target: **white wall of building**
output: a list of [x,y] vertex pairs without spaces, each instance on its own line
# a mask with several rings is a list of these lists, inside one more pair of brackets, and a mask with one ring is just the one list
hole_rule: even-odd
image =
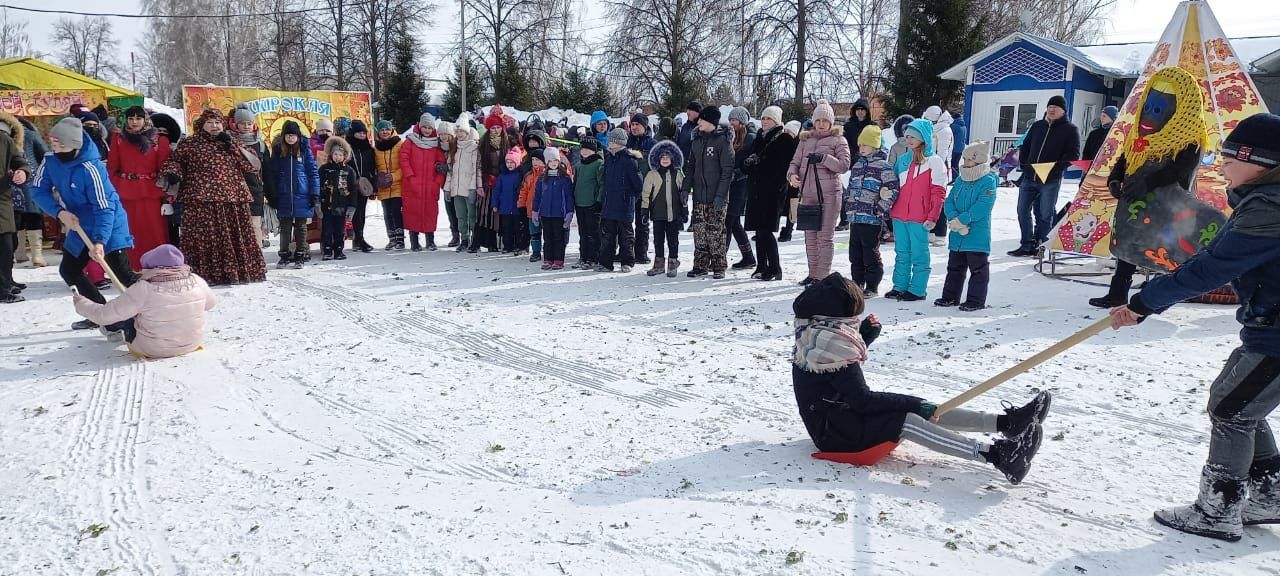
[[[1042,117],[1047,102],[1051,96],[1062,93],[1057,89],[1040,90],[973,92],[970,115],[967,120],[970,132],[969,141],[974,142],[981,140],[992,141],[997,137],[1015,137],[1025,131],[1025,126],[1016,126],[1016,108],[1022,104],[1034,104],[1036,108],[1035,118]],[[1000,110],[1002,106],[1014,106],[1015,116],[1013,130],[1002,132],[999,129]]]

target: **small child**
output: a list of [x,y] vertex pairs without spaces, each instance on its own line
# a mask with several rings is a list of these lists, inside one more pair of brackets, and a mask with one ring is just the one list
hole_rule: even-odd
[[519,166],[523,159],[522,151],[517,147],[513,147],[505,156],[504,164],[500,168],[494,185],[491,202],[493,207],[499,214],[500,227],[503,239],[503,254],[511,254],[517,252],[517,227],[519,223],[519,211],[517,204],[519,199],[520,183]]
[[859,154],[852,165],[846,192],[848,200],[844,208],[850,222],[849,258],[851,265],[851,278],[862,290],[865,298],[875,298],[884,275],[884,268],[880,253],[880,246],[883,229],[888,220],[888,214],[897,196],[897,176],[887,159],[887,153],[879,147],[882,136],[882,130],[877,125],[868,125],[858,136]]
[[634,217],[643,185],[634,156],[626,149],[627,133],[623,128],[616,128],[608,133],[608,155],[605,161],[604,190],[601,215],[601,243],[599,248],[597,272],[614,272],[614,256],[620,254],[621,273],[629,273],[635,264],[634,235]]
[[573,267],[583,270],[592,270],[596,264],[600,241],[600,211],[603,198],[604,162],[598,151],[600,147],[596,138],[584,137],[581,142],[578,158],[574,163],[575,201],[580,240],[579,251],[580,261]]
[[358,192],[357,184],[358,176],[353,167],[347,164],[353,156],[351,147],[343,137],[332,136],[325,141],[324,151],[328,161],[319,169],[320,187],[320,202],[322,214],[322,260],[344,260],[345,229],[346,221],[356,213],[354,197]]
[[532,222],[541,227],[544,236],[545,256],[542,266],[542,270],[562,270],[564,266],[564,256],[568,231],[571,226],[574,214],[574,185],[564,166],[558,148],[548,147],[544,152],[545,169],[542,175],[537,181],[533,202]]
[[[947,307],[959,305],[961,311],[970,312],[985,308],[989,279],[989,258],[991,239],[991,214],[995,203],[998,176],[992,172],[989,162],[989,143],[976,141],[963,149],[959,174],[944,204],[944,213],[952,217],[947,223],[951,231],[949,242],[949,257],[942,297],[934,302],[935,306]],[[967,270],[971,275],[968,285],[968,296],[964,303],[959,303]]]
[[[684,164],[682,151],[674,141],[664,140],[654,145],[649,154],[648,161],[650,170],[644,179],[641,197],[641,210],[649,213],[652,225],[655,256],[653,266],[647,273],[648,277],[665,273],[667,277],[676,277],[679,266],[679,234],[686,216],[688,196],[683,186],[684,176],[681,168]],[[669,256],[664,248],[669,248]]]
[[163,244],[144,254],[141,259],[142,271],[140,279],[118,297],[105,304],[99,304],[76,292],[73,297],[77,313],[102,326],[121,323],[124,340],[133,354],[149,358],[165,358],[183,355],[197,349],[202,345],[206,323],[206,312],[214,308],[217,298],[204,280],[193,272],[185,263],[184,255],[173,245]]
[[[830,452],[860,452],[886,442],[907,440],[935,451],[971,461],[985,461],[1003,473],[1011,484],[1019,484],[1028,472],[1042,438],[1042,422],[1046,419],[1053,397],[1043,390],[1027,406],[1006,408],[1004,416],[956,409],[934,418],[937,406],[915,396],[870,390],[860,367],[867,360],[866,349],[880,335],[881,327],[874,314],[859,323],[858,318],[864,310],[864,299],[856,285],[836,272],[808,287],[793,301],[795,345],[792,362],[793,387],[798,407],[809,435],[819,450]],[[955,432],[998,433],[1006,437],[992,443],[978,442]]]
[[542,148],[530,148],[527,153],[526,162],[530,162],[530,168],[521,183],[517,206],[521,213],[521,233],[518,241],[521,248],[516,254],[521,255],[524,248],[531,248],[532,253],[529,259],[530,263],[542,261],[542,249],[541,228],[539,224],[532,219],[533,205],[533,198],[536,191],[536,184],[545,170],[545,162]]
[[904,129],[907,152],[900,157],[895,168],[899,181],[899,193],[890,212],[895,240],[895,267],[893,275],[893,289],[884,297],[905,301],[925,300],[931,270],[929,236],[942,210],[948,177],[947,163],[934,153],[933,126],[928,120],[916,119]]

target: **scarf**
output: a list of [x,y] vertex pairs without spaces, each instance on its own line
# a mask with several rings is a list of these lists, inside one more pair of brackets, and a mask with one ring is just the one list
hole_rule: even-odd
[[380,151],[391,151],[400,141],[400,135],[395,135],[387,139],[380,139],[376,141],[376,148]]
[[408,132],[407,136],[408,140],[420,148],[425,149],[435,148],[440,146],[440,141],[438,136],[427,137],[418,133],[417,128]]
[[866,361],[866,346],[858,331],[859,317],[843,318],[815,316],[810,319],[795,318],[794,322],[795,344],[793,351],[793,364],[807,372],[822,373],[834,372],[851,365]]
[[976,165],[972,166],[967,166],[962,162],[959,170],[961,179],[967,182],[974,182],[991,172],[990,165],[984,162],[980,162]]
[[238,133],[239,138],[245,146],[254,147],[259,140],[259,135],[255,132],[250,132],[246,133]]
[[131,132],[126,129],[121,132],[122,138],[128,143],[137,147],[144,155],[157,145],[157,133],[156,129],[152,127],[148,127],[139,132]]
[[141,279],[155,286],[159,292],[179,292],[191,289],[195,285],[194,277],[189,266],[183,265],[174,267],[144,269],[141,274]]

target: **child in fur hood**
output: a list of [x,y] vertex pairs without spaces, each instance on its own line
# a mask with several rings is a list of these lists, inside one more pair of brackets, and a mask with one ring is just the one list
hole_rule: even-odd
[[[1006,406],[1004,415],[956,409],[935,418],[936,405],[914,396],[870,390],[860,366],[867,358],[867,347],[877,339],[882,329],[874,314],[859,322],[865,303],[858,286],[836,272],[808,286],[793,302],[795,343],[792,362],[793,387],[800,414],[810,436],[819,450],[830,452],[860,452],[885,442],[908,440],[938,452],[968,460],[986,462],[998,468],[1012,484],[1019,484],[1028,472],[1042,438],[1041,422],[1046,418],[1052,399],[1047,391],[1040,392],[1029,404],[1019,407]],[[955,432],[1000,433],[1005,437],[992,443],[975,441]]]
[[192,272],[180,250],[171,244],[162,244],[141,256],[143,270],[139,281],[130,286],[122,295],[105,304],[99,304],[77,293],[73,296],[75,308],[79,314],[100,325],[123,324],[122,335],[132,353],[150,358],[164,358],[183,355],[201,347],[206,324],[206,312],[215,306],[217,298],[204,280]]
[[359,194],[357,182],[358,177],[355,170],[349,163],[353,156],[352,150],[349,144],[343,137],[331,136],[324,142],[324,152],[328,161],[319,169],[320,187],[321,191],[320,204],[322,215],[322,238],[323,260],[345,260],[344,248],[345,240],[344,232],[346,221],[355,214],[355,196]]

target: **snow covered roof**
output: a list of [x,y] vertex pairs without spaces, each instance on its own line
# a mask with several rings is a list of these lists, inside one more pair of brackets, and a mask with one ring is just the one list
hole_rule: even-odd
[[[1117,78],[1136,78],[1158,42],[1125,43],[1072,46],[1050,39],[1027,33],[1016,32],[999,40],[943,72],[939,76],[944,79],[965,81],[967,68],[992,55],[1018,40],[1022,40],[1063,57],[1077,66],[1096,74]],[[1261,36],[1229,39],[1241,62],[1250,64],[1251,71],[1265,70],[1269,71],[1280,70],[1280,36]]]
[[[1158,42],[1152,42],[1087,45],[1074,48],[1103,66],[1117,70],[1116,77],[1127,78],[1136,78]],[[1273,70],[1280,67],[1273,63],[1270,68],[1263,68],[1266,59],[1277,60],[1276,53],[1280,51],[1280,36],[1228,38],[1241,63],[1250,64],[1251,71],[1266,70]]]

